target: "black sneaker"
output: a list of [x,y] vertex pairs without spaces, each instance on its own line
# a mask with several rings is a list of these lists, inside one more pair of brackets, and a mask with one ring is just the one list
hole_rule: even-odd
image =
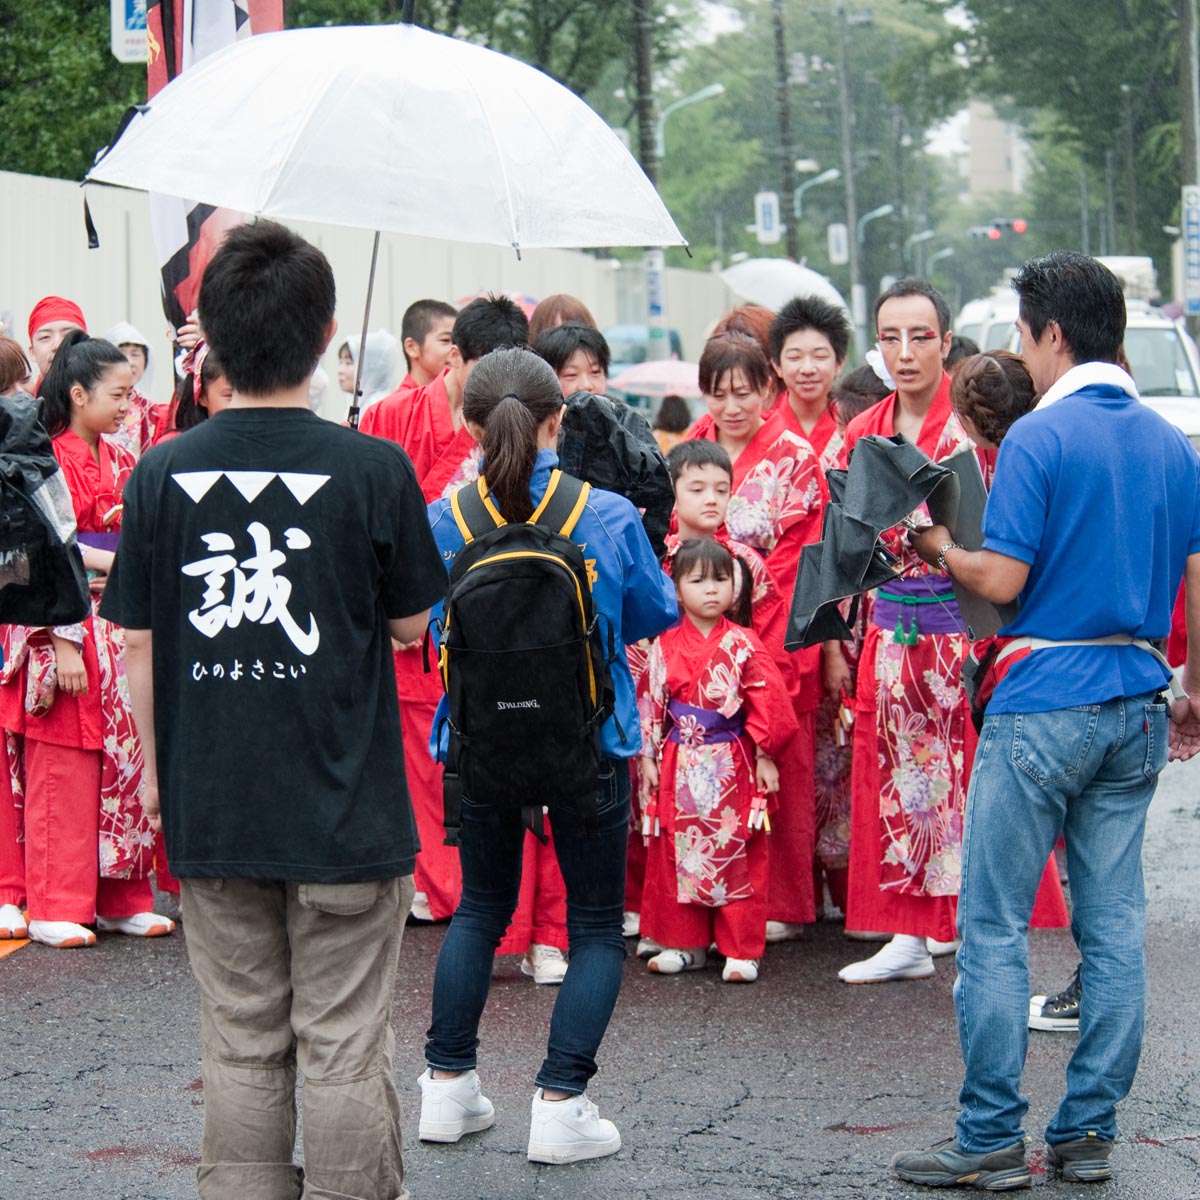
[[1076,969],[1069,985],[1056,995],[1049,996],[1035,995],[1030,998],[1028,1025],[1031,1030],[1052,1031],[1078,1031],[1080,1010],[1081,988],[1081,963]]
[[1084,1137],[1048,1147],[1048,1156],[1051,1166],[1066,1181],[1090,1183],[1108,1181],[1112,1176],[1110,1158],[1114,1143],[1098,1137],[1094,1132],[1090,1132]]
[[893,1156],[891,1163],[893,1169],[903,1180],[931,1187],[970,1187],[983,1190],[1000,1191],[1031,1187],[1031,1175],[1025,1161],[1026,1139],[989,1154],[970,1154],[958,1150],[956,1140],[953,1136],[923,1151],[902,1151]]

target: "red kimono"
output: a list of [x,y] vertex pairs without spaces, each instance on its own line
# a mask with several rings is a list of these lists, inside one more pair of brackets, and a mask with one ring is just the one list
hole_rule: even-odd
[[[787,605],[790,609],[802,546],[820,540],[828,488],[817,457],[807,442],[785,427],[784,404],[777,406],[733,464],[733,490],[725,522],[730,536],[762,553]],[[823,695],[819,645],[790,656],[796,681],[795,712],[801,728],[780,765],[785,791],[783,802],[787,812],[773,841],[770,919],[790,924],[812,923],[816,918],[816,901],[812,875],[814,828],[813,768],[815,755],[815,714]],[[716,427],[710,415],[703,416],[695,425],[690,436],[716,439]]]
[[[150,909],[152,896],[147,879],[153,862],[154,836],[140,804],[142,754],[133,721],[124,666],[124,631],[97,615],[98,598],[93,598],[93,613],[82,624],[56,628],[55,634],[77,645],[87,673],[87,691],[75,697],[56,687],[55,655],[46,630],[13,627],[0,695],[0,723],[8,732],[24,736],[26,845],[30,918],[90,923],[97,914],[120,918]],[[120,529],[120,493],[134,465],[132,454],[101,436],[95,459],[88,445],[69,429],[54,439],[53,448],[69,487],[81,542],[89,535],[115,535]],[[78,837],[65,839],[55,833],[69,828]],[[23,781],[12,777],[9,784],[17,795]]]
[[[977,739],[960,677],[969,642],[965,632],[921,632],[910,643],[887,612],[881,587],[864,641],[857,675],[847,927],[953,940],[960,878],[964,809]],[[972,445],[950,405],[950,377],[946,375],[924,420],[917,445],[936,462]],[[852,420],[846,432],[846,457],[861,436],[894,434],[895,393]],[[901,580],[944,579],[910,550],[899,528],[883,535],[886,546],[901,559]],[[1067,924],[1060,885],[1050,863],[1042,884],[1051,892],[1035,915],[1033,924]],[[985,461],[985,478],[990,479],[991,467]]]
[[[416,890],[426,894],[434,920],[452,916],[462,892],[461,866],[456,848],[444,846],[442,768],[427,753],[435,711],[443,690],[438,674],[424,672],[421,648],[397,651],[394,657],[407,778],[421,845],[414,873]],[[444,497],[478,478],[480,449],[465,425],[454,430],[444,373],[422,389],[396,392],[363,412],[360,432],[398,442],[411,458],[421,490],[428,503]],[[565,894],[552,849],[531,838],[522,875],[521,901],[499,953],[525,953],[532,941],[566,950]],[[535,885],[538,898],[537,920],[533,914]],[[540,862],[547,854],[552,866]]]
[[755,791],[755,749],[777,759],[798,728],[782,677],[757,636],[722,617],[706,636],[685,616],[680,625],[660,635],[650,650],[647,677],[647,709],[642,731],[646,750],[659,760],[660,783],[655,809],[659,829],[650,847],[642,912],[642,931],[661,945],[684,948],[705,947],[715,938],[719,951],[729,957],[754,960],[764,953],[767,911],[768,839],[748,827]]

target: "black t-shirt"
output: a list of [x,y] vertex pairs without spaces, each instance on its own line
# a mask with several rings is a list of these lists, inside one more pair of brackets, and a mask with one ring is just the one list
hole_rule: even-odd
[[179,877],[235,877],[317,882],[369,880],[411,873],[417,844],[405,774],[387,619],[419,613],[443,596],[446,579],[411,463],[400,447],[326,422],[303,409],[231,409],[144,455],[124,490],[123,532],[100,612],[126,628],[152,630],[156,744],[164,832],[170,866]]

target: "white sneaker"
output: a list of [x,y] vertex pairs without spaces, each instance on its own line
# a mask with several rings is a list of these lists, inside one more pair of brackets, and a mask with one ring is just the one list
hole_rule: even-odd
[[765,938],[767,943],[773,944],[787,941],[800,940],[808,936],[810,927],[804,924],[778,921],[767,921]]
[[527,1158],[532,1162],[560,1164],[599,1158],[616,1153],[621,1148],[621,1138],[616,1126],[610,1121],[599,1117],[597,1107],[583,1094],[560,1101],[545,1100],[542,1088],[538,1088],[533,1097]]
[[170,935],[175,930],[175,922],[168,917],[152,912],[141,912],[126,918],[107,918],[99,915],[96,922],[98,931],[124,934],[128,936],[145,937],[158,937]]
[[0,940],[15,939],[25,939],[28,935],[28,924],[20,907],[14,904],[0,905]]
[[642,936],[639,941],[636,950],[636,956],[640,959],[647,959],[657,954],[663,950],[663,947],[650,937]]
[[889,933],[876,931],[844,929],[843,936],[850,940],[866,942],[889,942],[893,936]]
[[560,949],[550,946],[533,944],[521,962],[520,969],[522,973],[533,978],[535,984],[557,985],[562,983],[568,968],[568,962]]
[[418,890],[414,895],[410,910],[411,916],[418,921],[433,922],[433,918],[427,894]]
[[494,1106],[483,1094],[477,1072],[473,1069],[451,1079],[439,1080],[433,1078],[431,1069],[427,1068],[418,1079],[422,1097],[419,1124],[419,1139],[426,1142],[455,1143],[465,1135],[486,1130],[494,1124]]
[[56,948],[66,948],[89,947],[96,944],[96,934],[86,927],[72,922],[65,922],[33,920],[28,922],[28,935],[31,940]]
[[622,932],[623,936],[627,938],[638,937],[640,932],[640,913],[629,911],[623,912],[623,925]]
[[932,957],[942,957],[954,954],[961,945],[961,938],[945,942],[930,938],[925,938],[926,946],[929,953]]
[[662,974],[675,974],[687,971],[703,969],[707,961],[707,951],[702,948],[684,949],[667,948],[662,950],[649,959],[647,966],[651,972]]
[[866,984],[927,978],[935,974],[935,966],[922,938],[905,935],[897,935],[876,954],[867,960],[847,965],[838,972],[839,979],[848,984]]
[[758,980],[758,960],[752,959],[744,960],[733,958],[727,958],[722,973],[722,981],[734,983],[752,983]]

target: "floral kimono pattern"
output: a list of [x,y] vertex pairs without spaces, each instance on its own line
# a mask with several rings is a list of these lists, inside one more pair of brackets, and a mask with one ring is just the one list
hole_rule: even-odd
[[643,735],[647,748],[661,761],[658,812],[662,835],[673,838],[677,901],[717,908],[752,896],[746,849],[752,835],[747,823],[756,788],[754,773],[755,746],[775,757],[797,729],[781,676],[755,635],[723,618],[707,636],[685,618],[681,625],[662,634],[649,650]]
[[111,435],[111,441],[129,452],[136,460],[153,444],[161,410],[169,406],[153,404],[136,389],[130,392],[128,412],[120,428]]
[[[896,630],[872,623],[865,638],[857,692],[859,709],[869,705],[874,715],[879,769],[880,889],[913,896],[936,897],[957,896],[960,887],[963,820],[970,769],[966,727],[969,720],[960,673],[969,644],[965,633],[922,633],[913,645],[897,640]],[[949,403],[949,376],[945,376],[921,429],[918,445],[936,462],[973,446]],[[885,546],[900,559],[900,578],[944,577],[913,554],[900,526],[881,535]],[[853,421],[847,437],[847,452],[861,435],[893,433],[894,397],[889,397]],[[994,456],[981,456],[986,483],[990,481]],[[930,518],[924,505],[912,516],[928,524]]]

